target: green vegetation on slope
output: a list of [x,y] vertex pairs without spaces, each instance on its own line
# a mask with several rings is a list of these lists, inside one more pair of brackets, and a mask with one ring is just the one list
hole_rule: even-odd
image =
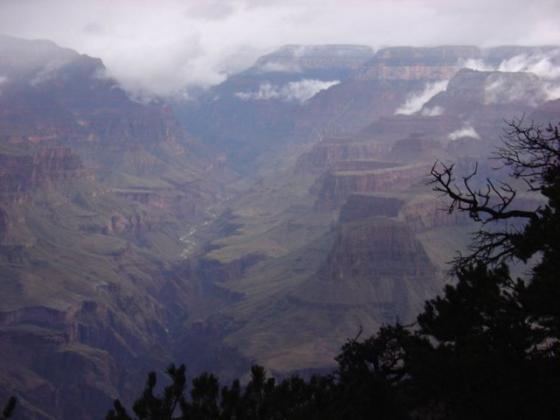
[[[190,396],[186,395],[185,367],[170,367],[167,372],[172,382],[160,395],[155,394],[156,374],[151,372],[144,393],[133,405],[136,420],[205,419],[209,420],[244,419],[484,419],[557,419],[560,415],[558,392],[560,385],[560,323],[558,274],[560,267],[560,127],[551,127],[545,132],[514,123],[507,148],[501,151],[502,160],[511,168],[514,177],[525,178],[532,189],[546,196],[546,204],[534,211],[511,208],[515,194],[507,185],[500,191],[480,189],[473,189],[469,183],[472,178],[465,178],[466,191],[455,186],[453,169],[445,166],[432,170],[435,189],[448,195],[457,208],[467,212],[476,222],[484,221],[471,255],[457,259],[454,268],[458,283],[446,286],[441,296],[427,301],[415,329],[397,324],[383,327],[374,335],[362,341],[357,337],[348,341],[337,358],[338,368],[330,375],[315,375],[306,381],[296,376],[280,381],[266,377],[264,369],[257,366],[252,368],[250,380],[243,388],[238,380],[222,388],[217,378],[207,373],[193,379]],[[536,253],[542,257],[525,279],[511,277],[506,260],[528,262]],[[527,220],[521,230],[484,228],[489,223],[518,218]],[[129,420],[133,419],[117,400],[107,415],[107,420]]]

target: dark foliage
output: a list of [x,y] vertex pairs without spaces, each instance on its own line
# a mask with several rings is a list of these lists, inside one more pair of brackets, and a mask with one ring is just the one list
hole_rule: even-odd
[[16,398],[12,396],[9,399],[1,413],[0,420],[5,420],[11,417],[12,417],[13,414],[16,406],[17,400]]
[[[540,194],[547,201],[534,211],[511,209],[518,191],[506,183],[496,187],[490,179],[482,191],[471,188],[472,174],[462,179],[462,188],[455,183],[452,166],[436,165],[432,170],[434,188],[452,199],[450,210],[467,211],[473,219],[481,222],[484,228],[477,234],[472,254],[455,260],[456,284],[445,288],[443,295],[427,303],[424,312],[418,317],[419,329],[415,334],[430,340],[435,363],[432,370],[435,374],[426,377],[414,376],[412,380],[431,388],[432,395],[436,397],[443,418],[465,419],[480,418],[541,419],[560,418],[560,323],[560,278],[560,153],[560,139],[558,127],[539,128],[533,125],[524,128],[521,121],[513,121],[508,126],[504,147],[497,152],[497,157],[510,169],[513,178],[524,181],[529,191]],[[512,277],[507,262],[526,263],[532,260],[533,264],[529,275],[522,279]],[[486,227],[489,223],[523,219],[525,223],[497,223],[492,227]]]
[[[523,127],[521,121],[514,121],[509,126],[504,148],[496,154],[511,171],[513,178],[523,180],[531,192],[540,194],[546,201],[534,211],[512,208],[518,192],[511,186],[486,180],[486,186],[481,191],[471,186],[477,170],[457,184],[452,165],[436,164],[432,170],[434,189],[451,198],[450,211],[464,211],[483,226],[473,245],[472,254],[455,260],[456,283],[445,287],[442,295],[427,302],[414,329],[397,325],[383,327],[376,335],[361,341],[356,338],[346,343],[337,359],[338,367],[332,375],[315,376],[308,380],[292,377],[279,382],[267,377],[263,368],[253,366],[249,382],[243,387],[238,380],[223,388],[216,377],[206,374],[193,379],[189,399],[186,395],[185,367],[170,367],[167,373],[171,381],[160,396],[153,395],[157,377],[150,373],[144,394],[132,407],[137,419],[245,419],[249,420],[282,419],[560,419],[560,175],[560,139],[558,127]],[[531,259],[533,263],[529,274],[523,279],[512,276],[508,262],[527,263]],[[117,400],[107,420],[127,420],[131,418]],[[525,223],[503,224],[511,220],[521,220]],[[497,221],[495,228],[487,226]]]

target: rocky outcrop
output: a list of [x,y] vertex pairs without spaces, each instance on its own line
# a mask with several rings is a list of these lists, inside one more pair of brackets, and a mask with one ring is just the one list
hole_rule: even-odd
[[353,45],[318,45],[314,46],[296,45],[287,45],[277,50],[258,59],[254,66],[250,71],[257,72],[266,72],[270,73],[279,72],[299,72],[345,70],[355,70],[374,55],[372,48],[367,46]]
[[335,209],[342,205],[351,194],[364,194],[371,193],[403,191],[416,184],[422,184],[426,180],[431,166],[423,164],[413,165],[370,171],[330,172],[318,180],[316,208],[321,209]]
[[172,330],[180,328],[200,290],[173,269],[182,249],[180,239],[186,224],[199,217],[221,190],[215,184],[213,162],[180,125],[171,109],[157,102],[148,105],[133,101],[104,74],[101,61],[60,48],[51,43],[0,38],[0,75],[7,77],[0,96],[0,293],[3,297],[0,309],[0,399],[15,393],[21,401],[18,411],[26,419],[102,418],[116,396],[129,400],[140,392],[146,371],[173,361]]
[[393,163],[376,160],[384,151],[383,145],[372,143],[364,143],[353,142],[349,139],[329,139],[321,142],[313,146],[311,150],[301,156],[296,165],[296,169],[300,172],[313,172],[311,173],[323,172],[327,170],[370,170],[390,167]]
[[449,213],[449,203],[433,197],[413,200],[402,208],[400,215],[401,219],[415,232],[422,231],[447,226],[467,225],[470,221],[468,214],[456,211]]
[[296,296],[302,300],[330,305],[360,306],[371,305],[377,309],[379,323],[390,322],[396,319],[410,319],[419,308],[425,297],[432,293],[437,284],[436,271],[420,243],[406,224],[396,220],[383,217],[374,217],[360,221],[340,225],[337,231],[335,242],[328,255],[326,261],[313,279],[304,284]]
[[38,149],[33,155],[14,155],[0,154],[0,199],[13,198],[37,188],[55,184],[60,181],[84,178],[93,179],[93,174],[84,168],[79,156],[66,147],[47,147]]
[[14,326],[20,324],[34,325],[40,327],[48,326],[55,330],[64,331],[66,323],[65,324],[66,317],[65,313],[66,312],[50,308],[37,306],[39,307],[29,307],[9,312],[0,313],[0,327]]
[[83,177],[88,174],[85,170],[78,155],[72,152],[70,148],[64,147],[50,147],[40,149],[34,154],[32,163],[33,167],[31,178],[36,182],[41,178],[53,181]]
[[346,79],[362,64],[372,57],[373,53],[371,47],[351,45],[321,45],[313,46],[287,45],[260,58],[251,68],[230,77],[223,83],[210,89],[196,101],[186,101],[177,105],[177,110],[193,134],[201,137],[227,155],[229,162],[241,171],[247,171],[248,164],[252,164],[263,154],[279,149],[294,139],[294,121],[305,105],[312,99],[325,93],[329,88]]
[[[0,368],[8,376],[0,375],[0,389],[15,392],[21,402],[19,414],[26,418],[72,418],[95,419],[103,416],[114,398],[118,395],[127,400],[141,389],[133,384],[143,382],[146,369],[171,359],[169,351],[168,316],[164,307],[148,294],[142,295],[112,282],[90,294],[91,298],[62,302],[66,307],[38,306],[27,306],[0,312],[0,350],[2,357]],[[31,414],[40,409],[43,414],[35,417]],[[150,291],[157,295],[157,288]]]
[[260,254],[249,254],[237,259],[225,263],[221,263],[217,260],[203,259],[198,263],[197,269],[197,273],[202,279],[216,283],[222,283],[242,278],[246,271],[259,262],[266,258]]
[[381,79],[365,80],[352,78],[332,87],[311,99],[302,111],[296,115],[296,131],[299,138],[314,141],[317,137],[316,132],[328,136],[344,136],[358,131],[379,118],[393,115],[396,109],[403,104],[410,93],[424,89],[425,82],[420,80],[408,80],[386,81]]
[[430,137],[428,138],[412,136],[405,139],[399,140],[392,147],[388,157],[403,163],[412,163],[420,161],[436,161],[438,158],[441,159],[445,156],[445,151],[440,142]]
[[451,79],[445,92],[439,97],[433,99],[430,103],[426,104],[427,107],[440,106],[452,113],[459,111],[464,112],[474,105],[487,105],[516,104],[522,106],[535,105],[546,101],[547,95],[542,81],[536,74],[521,72],[479,71],[468,69],[462,69]]
[[[427,103],[418,116],[433,117],[443,112],[452,117],[477,114],[470,119],[494,120],[492,127],[480,134],[491,134],[498,121],[506,115],[520,115],[546,100],[546,91],[535,75],[519,72],[477,72],[463,68],[472,59],[492,68],[497,68],[504,61],[521,54],[540,54],[551,51],[555,48],[542,48],[504,47],[484,50],[471,46],[446,46],[429,48],[395,47],[380,50],[348,79],[312,99],[302,113],[298,114],[298,127],[303,131],[318,132],[328,135],[344,135],[361,130],[381,118],[391,117],[411,98],[418,100],[423,92],[434,83],[450,80],[448,90],[454,91],[458,83],[465,88],[447,104],[439,101],[440,94]],[[408,117],[401,120],[402,124],[407,124]],[[555,53],[548,55],[554,60]],[[407,132],[403,137],[414,132]],[[491,115],[483,115],[490,111]],[[491,105],[487,110],[485,105]]]
[[147,215],[143,214],[125,215],[117,213],[113,215],[104,227],[99,231],[105,234],[115,234],[117,235],[130,233],[135,234],[143,233],[152,230],[156,225],[156,221],[151,219]]
[[188,195],[177,190],[170,190],[166,191],[157,189],[153,190],[131,189],[124,190],[118,189],[114,192],[120,197],[133,202],[141,203],[149,209],[159,212],[165,212],[176,217],[182,217],[193,218],[200,214],[204,208],[198,200],[202,197],[195,195]]
[[167,172],[178,167],[191,174],[194,167],[204,168],[204,160],[200,155],[198,163],[191,161],[188,150],[193,141],[176,118],[172,109],[160,103],[143,104],[132,100],[111,78],[104,77],[105,69],[101,61],[57,46],[51,42],[18,40],[11,38],[0,38],[0,74],[7,76],[0,97],[0,140],[20,149],[36,146],[64,146],[79,154],[86,166],[104,175],[109,171],[124,171],[136,175],[163,175]]
[[[418,238],[426,241],[426,230],[464,222],[440,216],[435,202],[416,199],[430,166],[402,164],[423,161],[473,114],[457,105],[453,113],[394,115],[397,108],[432,82],[455,77],[450,88],[471,89],[469,74],[456,73],[459,59],[480,57],[473,48],[385,49],[373,57],[370,48],[333,46],[305,49],[290,46],[259,61],[256,66],[173,110],[159,103],[143,104],[133,101],[106,76],[101,61],[46,43],[13,43],[5,50],[0,36],[0,75],[8,75],[0,96],[0,293],[3,297],[0,312],[0,402],[13,391],[21,397],[24,416],[40,418],[100,418],[116,396],[128,402],[141,391],[146,371],[161,367],[173,360],[212,370],[244,368],[252,360],[274,361],[273,367],[283,372],[294,367],[327,366],[346,338],[354,335],[363,321],[369,334],[385,322],[411,321],[421,304],[439,287],[438,274]],[[237,216],[222,222],[213,215],[221,206],[209,207],[220,193],[212,176],[234,155],[241,170],[253,176],[251,162],[278,152],[282,147],[325,138],[325,133],[342,133],[368,127],[361,135],[318,142],[297,164],[303,175],[324,174],[312,192],[317,195],[317,208],[330,211],[314,214],[304,188],[311,176],[275,177],[273,170],[294,157],[278,153],[275,167],[262,158],[264,179],[250,193],[227,201]],[[173,114],[177,109],[219,156],[217,165],[204,145],[191,138]],[[310,82],[323,89],[310,98],[282,97],[286,89]],[[229,237],[227,241],[214,241],[230,249],[212,254],[204,240]],[[36,51],[38,56],[27,63],[13,61],[19,51]],[[233,188],[244,193],[249,182],[239,182]],[[338,225],[333,226],[335,211],[342,206]],[[485,138],[479,119],[474,128]],[[26,195],[25,205],[11,198]],[[454,102],[470,97],[457,93]],[[306,179],[294,189],[290,182]],[[252,97],[262,86],[264,95]],[[466,147],[452,151],[459,156]]]
[[386,80],[414,80],[433,81],[450,79],[460,68],[460,61],[480,57],[482,53],[477,47],[469,46],[451,46],[447,47],[418,48],[412,47],[393,47],[380,50],[371,61],[365,64],[356,77],[361,80],[381,79]]
[[475,47],[446,47],[424,48],[402,47],[379,50],[371,60],[366,63],[347,80],[312,99],[298,119],[298,128],[302,130],[317,130],[328,135],[337,135],[351,133],[358,131],[380,118],[393,116],[396,110],[403,105],[410,96],[423,91],[429,83],[448,80],[461,69],[461,60],[480,56],[480,50]]
[[403,200],[397,198],[372,195],[351,194],[340,210],[339,222],[343,223],[354,222],[377,216],[381,216],[394,218],[398,217],[400,211],[404,204]]

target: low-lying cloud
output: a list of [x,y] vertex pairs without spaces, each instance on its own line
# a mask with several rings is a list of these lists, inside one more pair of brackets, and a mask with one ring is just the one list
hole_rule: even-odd
[[426,107],[422,108],[421,114],[422,116],[433,117],[443,115],[444,111],[444,108],[440,106],[435,106],[431,107]]
[[319,92],[327,89],[339,83],[339,80],[325,81],[313,79],[303,79],[303,80],[287,83],[283,85],[276,85],[269,83],[264,83],[259,86],[258,90],[251,92],[238,92],[234,95],[242,100],[270,100],[275,99],[289,102],[292,101],[303,103],[315,96]]
[[479,71],[495,71],[498,69],[494,66],[492,66],[481,59],[471,59],[473,58],[465,60],[459,63],[459,66],[462,68],[474,70]]
[[560,99],[560,83],[546,83],[544,86],[545,94],[546,96],[546,100],[549,101]]
[[[109,75],[117,79],[121,86],[138,94],[163,96],[176,94],[192,87],[211,86],[224,80],[231,74],[251,65],[257,57],[279,46],[289,44],[361,44],[377,48],[390,45],[405,45],[422,46],[444,44],[471,44],[483,46],[506,44],[560,44],[560,3],[556,0],[541,0],[530,2],[523,0],[456,0],[452,2],[444,0],[163,0],[156,1],[148,0],[0,0],[0,29],[5,34],[33,39],[50,39],[63,46],[103,59]],[[537,63],[533,67],[546,70],[546,63]]]
[[515,56],[509,59],[504,61],[498,66],[497,70],[507,72],[529,72],[534,74],[543,79],[551,80],[560,78],[560,64],[553,59],[559,59],[560,51],[555,51],[547,55],[542,54],[526,55],[524,54]]
[[553,50],[549,54],[519,55],[503,62],[499,66],[497,70],[507,72],[528,72],[536,75],[544,81],[541,85],[539,90],[528,91],[529,89],[525,86],[516,86],[505,93],[515,100],[524,97],[535,104],[547,100],[555,100],[560,98],[560,50]]
[[480,136],[479,135],[474,128],[470,125],[466,125],[466,126],[454,131],[448,135],[448,139],[452,141],[455,141],[459,139],[465,138],[469,138],[473,139],[480,140]]
[[520,72],[525,72],[532,73],[546,80],[554,80],[560,78],[560,48],[551,50],[546,53],[522,54],[517,55],[503,61],[496,65],[492,65],[482,59],[468,59],[459,63],[459,67],[480,71]]
[[493,104],[521,102],[526,103],[532,106],[536,106],[540,102],[544,100],[545,94],[538,79],[520,78],[514,78],[499,74],[493,74],[486,82],[484,92],[485,96],[484,100],[485,104]]
[[4,76],[1,76],[0,74],[0,96],[2,93],[2,85],[8,81],[8,78]]
[[50,80],[57,77],[58,71],[60,70],[70,63],[71,61],[67,59],[56,59],[49,62],[35,74],[35,76],[28,82],[33,86],[37,86]]
[[301,72],[301,67],[294,63],[285,63],[272,61],[264,64],[258,68],[258,71],[264,73],[270,72],[289,73],[297,73]]
[[461,67],[479,71],[510,73],[522,72],[529,73],[538,77],[538,79],[522,78],[513,78],[505,74],[498,74],[490,76],[486,83],[484,100],[486,104],[522,102],[535,106],[544,101],[560,99],[560,49],[553,49],[545,53],[522,54],[517,55],[503,61],[497,65],[492,65],[481,59],[470,59],[460,63]]
[[403,105],[402,105],[395,111],[395,115],[411,115],[421,110],[424,105],[430,101],[436,95],[446,90],[449,80],[440,81],[431,83],[427,83],[422,91],[410,94]]

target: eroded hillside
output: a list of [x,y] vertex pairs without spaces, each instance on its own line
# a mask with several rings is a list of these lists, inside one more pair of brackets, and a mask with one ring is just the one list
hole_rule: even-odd
[[[471,226],[466,218],[447,214],[440,199],[425,182],[435,159],[457,162],[457,168],[467,174],[478,160],[480,175],[495,175],[487,158],[497,143],[503,120],[524,114],[541,122],[555,118],[560,110],[555,80],[528,68],[512,69],[505,64],[520,56],[542,56],[556,66],[554,49],[505,47],[482,50],[475,47],[389,48],[375,52],[365,46],[287,46],[258,60],[253,67],[187,101],[140,103],[130,98],[106,73],[102,62],[46,42],[0,37],[0,288],[3,298],[0,307],[0,400],[15,392],[20,398],[22,415],[31,418],[99,418],[117,395],[125,399],[137,394],[146,371],[175,362],[186,362],[193,371],[208,369],[224,375],[239,375],[255,360],[282,375],[294,370],[327,369],[345,339],[394,321],[411,322],[425,300],[438,292],[446,280],[446,263],[466,244]],[[532,197],[526,197],[526,207],[536,206]]]

